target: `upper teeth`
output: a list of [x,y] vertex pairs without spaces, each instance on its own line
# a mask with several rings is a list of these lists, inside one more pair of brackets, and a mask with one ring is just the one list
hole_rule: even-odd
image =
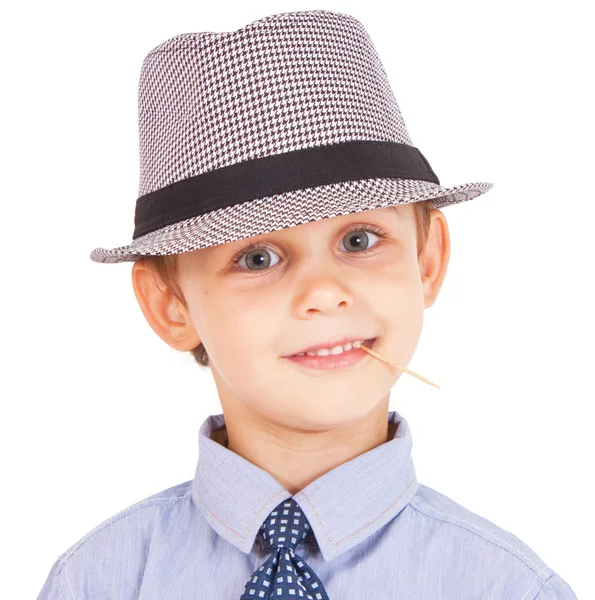
[[352,343],[348,343],[341,345],[336,346],[332,348],[322,348],[316,351],[309,351],[305,353],[304,352],[296,354],[296,356],[301,356],[305,355],[314,356],[316,355],[321,356],[341,354],[342,352],[351,350],[353,348],[359,348],[363,342],[361,341],[355,341]]

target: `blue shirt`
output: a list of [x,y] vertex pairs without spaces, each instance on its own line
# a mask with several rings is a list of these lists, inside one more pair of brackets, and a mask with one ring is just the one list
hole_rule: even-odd
[[[407,421],[395,411],[388,413],[390,440],[323,474],[293,496],[307,518],[313,533],[295,549],[321,580],[331,600],[485,600],[577,600],[570,586],[516,536],[475,514],[440,493],[417,482],[411,455],[412,439]],[[224,414],[208,416],[199,429],[199,456],[194,479],[162,491],[129,507],[100,524],[56,559],[37,600],[239,600],[250,577],[270,556],[258,531],[270,512],[292,495],[268,473],[227,448]]]

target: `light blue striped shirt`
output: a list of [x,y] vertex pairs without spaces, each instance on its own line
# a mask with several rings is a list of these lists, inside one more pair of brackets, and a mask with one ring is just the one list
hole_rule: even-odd
[[[411,456],[412,440],[408,422],[394,410],[387,417],[398,428],[389,441],[327,472],[293,496],[308,520],[314,535],[298,546],[295,552],[316,572],[332,600],[577,600],[570,586],[517,537],[417,481]],[[56,560],[37,600],[239,600],[250,577],[269,557],[258,531],[270,512],[291,495],[268,473],[227,448],[224,441],[211,439],[225,433],[223,414],[209,416],[199,428],[199,455],[194,479],[162,491],[123,510],[96,527]]]

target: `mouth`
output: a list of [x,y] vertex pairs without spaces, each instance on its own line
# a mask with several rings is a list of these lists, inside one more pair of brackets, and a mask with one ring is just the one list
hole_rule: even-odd
[[362,342],[359,347],[352,347],[341,352],[332,354],[328,352],[322,355],[312,354],[299,354],[283,357],[287,360],[300,368],[306,369],[310,372],[327,372],[346,369],[353,367],[359,363],[364,364],[369,364],[370,354],[360,348],[362,345],[369,349],[373,347],[378,338],[372,338]]
[[[315,350],[313,355],[306,352],[302,352],[291,355],[286,356],[283,358],[293,358],[314,357],[329,356],[330,354],[317,355]],[[352,345],[352,346],[349,350],[345,350],[336,354],[332,354],[332,356],[340,356],[343,354],[354,352],[359,352],[359,349]],[[362,341],[360,345],[364,345],[368,348],[372,348],[374,343],[377,338],[374,338]],[[324,349],[328,351],[331,349],[330,348]]]

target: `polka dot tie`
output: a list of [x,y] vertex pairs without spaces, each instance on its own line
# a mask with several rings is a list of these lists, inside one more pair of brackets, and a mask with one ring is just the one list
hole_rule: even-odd
[[256,570],[246,585],[240,600],[259,598],[292,599],[301,598],[309,600],[330,600],[319,578],[295,551],[296,547],[311,532],[309,523],[295,500],[290,499],[281,503],[267,518],[260,530],[265,543],[273,552],[265,563]]

